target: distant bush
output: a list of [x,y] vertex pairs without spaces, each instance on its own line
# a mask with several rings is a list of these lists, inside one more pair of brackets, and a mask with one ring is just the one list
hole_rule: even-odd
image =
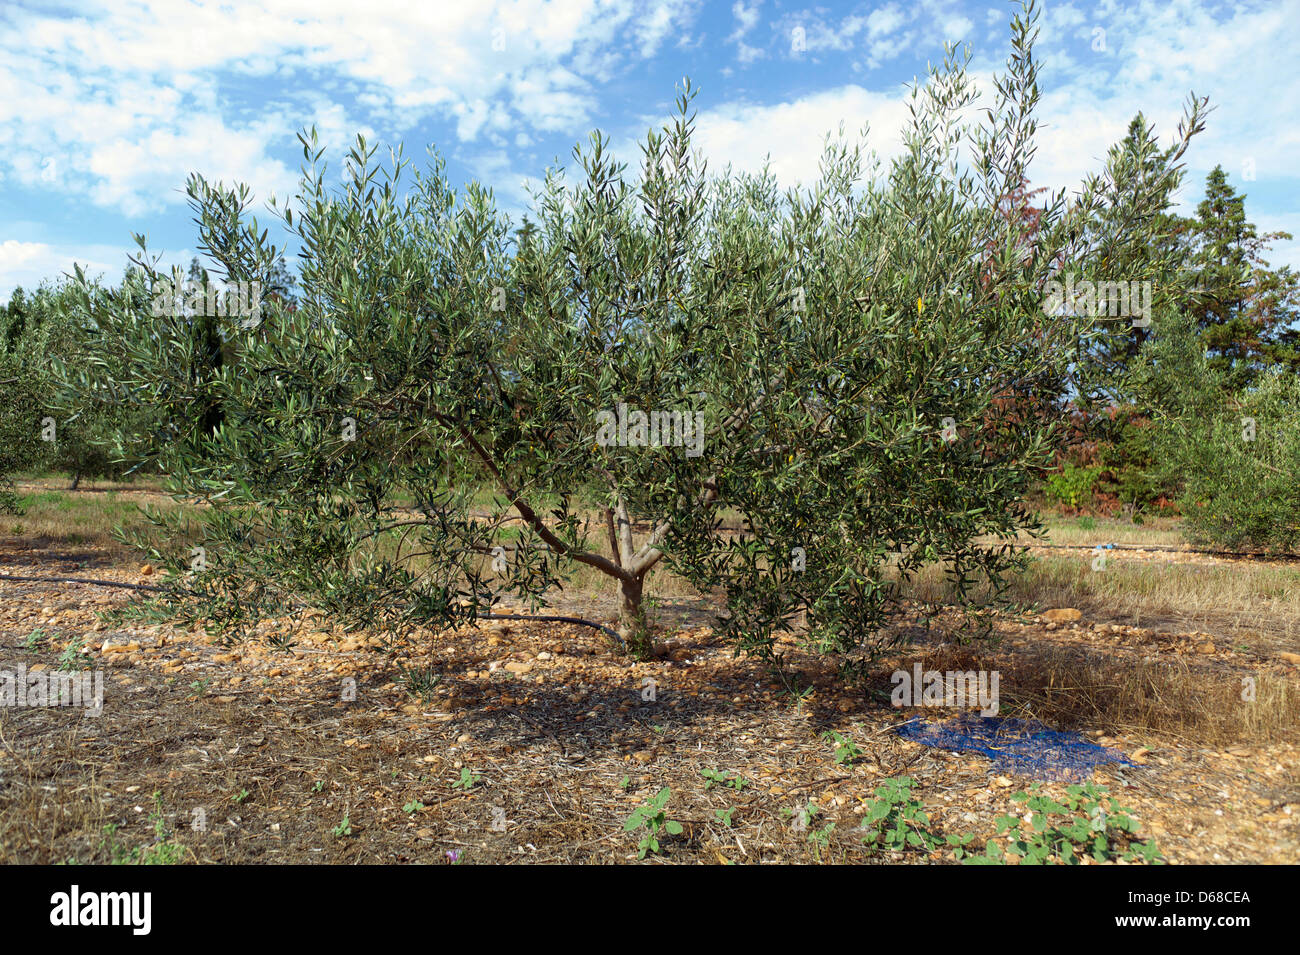
[[1099,466],[1081,467],[1067,461],[1063,464],[1061,472],[1048,477],[1045,489],[1048,496],[1070,507],[1076,507],[1089,499],[1104,469]]
[[1300,377],[1278,370],[1264,376],[1256,389],[1223,402],[1222,411],[1206,420],[1189,419],[1185,423],[1187,438],[1182,445],[1186,483],[1182,503],[1189,535],[1196,541],[1227,548],[1258,548],[1271,551],[1294,551],[1300,544],[1300,406]]
[[1121,503],[1135,509],[1166,504],[1177,498],[1181,485],[1180,476],[1170,468],[1168,461],[1158,453],[1156,445],[1159,438],[1156,428],[1148,417],[1132,406],[1117,409],[1107,439],[1099,444],[1096,457],[1102,469],[1101,477],[1094,490],[1097,495],[1115,498]]
[[6,409],[30,407],[32,399],[28,382],[21,378],[13,364],[0,353],[0,407],[7,411],[0,415],[0,513],[21,513],[22,507],[13,487],[11,477],[14,471],[22,469],[35,453],[37,430],[23,421],[19,415],[11,413]]

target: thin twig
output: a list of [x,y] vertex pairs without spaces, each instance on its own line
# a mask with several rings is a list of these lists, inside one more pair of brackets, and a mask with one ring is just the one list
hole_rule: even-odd
[[143,585],[112,581],[93,579],[66,577],[53,578],[43,577],[30,577],[0,574],[0,579],[24,582],[53,583],[74,583],[139,590],[162,592],[165,588],[149,585]]

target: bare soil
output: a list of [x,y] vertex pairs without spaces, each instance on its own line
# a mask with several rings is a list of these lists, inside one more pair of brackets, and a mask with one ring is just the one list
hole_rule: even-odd
[[[929,748],[898,737],[893,728],[916,713],[890,707],[888,674],[898,668],[997,668],[1002,672],[1003,714],[1044,717],[1117,748],[1138,765],[1101,767],[1092,776],[1129,808],[1171,863],[1300,862],[1300,747],[1286,720],[1245,718],[1239,690],[1246,676],[1259,681],[1261,705],[1288,707],[1300,698],[1294,647],[1181,628],[1177,620],[1135,627],[1088,606],[1079,621],[1053,623],[1034,613],[996,618],[993,643],[962,644],[953,620],[914,630],[915,645],[880,664],[867,687],[844,688],[833,663],[791,650],[793,668],[813,692],[797,704],[761,665],[734,657],[708,626],[709,607],[680,600],[662,614],[668,628],[661,658],[638,664],[609,651],[599,633],[582,627],[507,621],[387,643],[373,635],[340,633],[319,616],[271,622],[253,639],[228,648],[199,630],[106,625],[96,614],[130,600],[131,592],[85,585],[0,581],[0,670],[55,668],[68,649],[105,674],[103,715],[65,707],[0,708],[0,863],[114,862],[170,844],[184,861],[206,863],[403,863],[628,862],[637,860],[637,837],[622,828],[632,810],[667,785],[673,792],[666,811],[685,831],[663,838],[658,863],[953,862],[950,852],[893,854],[864,844],[856,828],[876,786],[888,777],[911,776],[938,832],[977,834],[977,847],[1032,780],[1004,773],[982,757]],[[151,578],[104,548],[0,536],[0,573],[36,576],[72,575],[146,584]],[[791,812],[811,803],[819,810],[814,826],[836,823],[822,847],[792,823]],[[850,736],[863,754],[849,764],[837,764],[827,729]],[[438,678],[422,698],[397,679],[403,667]],[[747,782],[743,789],[706,785],[702,770],[722,771]],[[599,594],[564,609],[601,614]],[[1150,694],[1126,683],[1134,673],[1150,679]],[[276,635],[294,635],[290,651],[271,645]],[[469,789],[454,788],[464,769],[472,773]]]

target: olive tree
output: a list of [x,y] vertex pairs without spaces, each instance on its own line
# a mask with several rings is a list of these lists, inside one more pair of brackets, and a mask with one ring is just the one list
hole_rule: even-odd
[[[149,452],[182,494],[205,503],[173,530],[173,587],[162,603],[229,626],[308,602],[358,626],[393,627],[472,621],[509,593],[538,604],[579,569],[607,577],[619,600],[617,635],[636,653],[651,649],[644,604],[654,574],[670,572],[725,603],[719,626],[738,648],[774,660],[783,631],[847,658],[877,648],[901,582],[925,565],[942,562],[964,596],[1001,583],[1020,557],[1010,540],[1036,521],[1021,503],[1030,475],[1049,464],[1058,439],[1053,422],[1017,416],[1014,396],[1060,385],[1088,319],[1044,308],[1044,286],[1065,267],[1091,268],[1085,225],[1114,191],[1115,175],[1094,176],[1075,197],[1053,196],[1026,245],[1023,220],[1000,213],[998,204],[1024,181],[1033,149],[1037,91],[1033,15],[1013,20],[1013,54],[985,112],[974,114],[977,93],[954,51],[913,93],[903,155],[883,165],[845,136],[828,137],[819,182],[784,190],[770,174],[712,174],[692,148],[691,88],[682,89],[675,119],[645,137],[637,176],[617,161],[600,133],[575,152],[578,175],[551,169],[536,195],[529,229],[517,233],[482,185],[453,189],[435,152],[425,172],[357,138],[345,188],[334,188],[314,132],[300,134],[305,162],[299,195],[270,209],[300,246],[297,308],[266,304],[255,322],[228,321],[223,332],[237,358],[197,384],[188,318],[107,307],[96,312],[129,370],[109,378],[90,361],[81,372],[122,397],[170,409],[171,428]],[[280,253],[252,214],[250,193],[193,177],[188,187],[202,248],[227,283],[264,280]],[[198,400],[219,400],[223,419],[210,433],[195,436],[187,410]],[[1198,128],[1194,109],[1181,140]]]
[[0,513],[21,513],[23,506],[13,486],[12,476],[14,472],[29,467],[30,463],[39,452],[39,428],[19,410],[36,406],[37,398],[30,379],[25,376],[19,363],[10,354],[0,351]]
[[1139,375],[1135,376],[1137,392],[1152,414],[1150,444],[1156,477],[1177,488],[1186,531],[1191,541],[1218,547],[1293,552],[1300,543],[1300,487],[1294,478],[1300,465],[1300,376],[1280,365],[1268,369],[1247,387],[1233,389],[1229,371],[1207,354],[1195,310],[1168,315],[1144,345]]

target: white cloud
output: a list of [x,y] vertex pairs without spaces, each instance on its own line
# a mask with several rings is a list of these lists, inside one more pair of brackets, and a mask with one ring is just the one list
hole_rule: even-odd
[[941,31],[948,42],[958,43],[969,40],[974,26],[973,22],[964,16],[956,15],[945,18],[942,22]]
[[655,0],[646,14],[640,18],[636,28],[636,34],[640,42],[640,53],[643,58],[653,57],[665,38],[676,29],[680,35],[694,18],[695,4],[690,0]]
[[[650,57],[674,31],[683,32],[695,16],[697,0],[504,0],[489,4],[409,4],[401,0],[275,0],[259,5],[233,5],[215,0],[175,3],[150,0],[87,0],[70,18],[7,7],[0,19],[0,135],[15,145],[0,155],[0,175],[32,190],[59,188],[136,217],[180,200],[176,192],[189,172],[248,182],[259,195],[291,189],[298,173],[273,157],[313,115],[357,125],[356,117],[340,113],[339,92],[347,92],[373,122],[399,134],[430,114],[451,120],[462,142],[527,130],[567,130],[587,122],[597,104],[592,80],[603,81],[628,56]],[[278,103],[245,105],[232,94],[233,78],[276,74]]]
[[[1091,19],[1073,32],[1063,29],[1044,39],[1046,55],[1071,38],[1087,51],[1076,61],[1056,58],[1042,76],[1043,97],[1038,116],[1044,127],[1034,177],[1049,185],[1076,185],[1086,171],[1098,168],[1108,146],[1124,136],[1129,120],[1141,110],[1166,143],[1172,141],[1188,93],[1208,95],[1214,108],[1188,154],[1188,184],[1198,196],[1206,172],[1219,162],[1233,175],[1239,177],[1243,161],[1254,159],[1260,181],[1293,182],[1300,174],[1294,158],[1300,147],[1300,73],[1278,69],[1279,52],[1300,46],[1300,5],[1293,0],[1274,7],[1236,11],[1226,22],[1217,21],[1206,8],[1189,0],[1172,6],[1149,2],[1109,13],[1098,21],[1106,30],[1107,50],[1091,50]],[[1076,18],[1060,15],[1059,23],[1072,26]]]
[[[767,152],[782,183],[814,180],[824,134],[844,121],[850,133],[871,119],[874,146],[887,156],[896,151],[906,112],[903,90],[877,82],[849,85],[832,72],[815,93],[820,58],[865,70],[938,58],[943,40],[971,39],[975,21],[987,23],[1003,48],[1010,9],[935,0],[786,9],[756,0],[728,0],[706,46],[696,25],[700,0],[501,0],[480,4],[409,5],[403,0],[270,0],[254,6],[213,1],[83,0],[70,18],[12,6],[0,7],[0,177],[6,189],[68,196],[137,217],[183,201],[180,190],[189,172],[249,183],[261,198],[294,190],[298,169],[280,160],[299,126],[316,122],[333,169],[356,132],[395,141],[430,117],[449,123],[458,140],[448,149],[514,203],[522,198],[519,154],[554,132],[577,138],[600,111],[603,85],[646,68],[639,62],[672,45],[702,59],[735,48],[735,64],[772,56],[771,68],[797,69],[798,97],[699,104],[698,139],[714,165],[756,170]],[[1294,221],[1300,164],[1300,72],[1290,68],[1289,53],[1300,46],[1300,0],[1225,8],[1200,0],[1104,0],[1096,5],[1054,1],[1043,9],[1038,57],[1043,66],[1034,184],[1073,189],[1100,164],[1140,108],[1169,142],[1190,89],[1218,105],[1190,153],[1185,200],[1196,202],[1207,170],[1221,162],[1239,184],[1243,162],[1253,161],[1259,180],[1244,185],[1255,221]],[[0,278],[37,256],[65,254],[11,237]],[[971,66],[987,93],[987,73],[1002,67],[1003,53],[983,53]],[[803,29],[804,53],[796,54],[790,43],[794,28]],[[1092,50],[1093,30],[1105,30],[1105,50]],[[1297,242],[1287,244],[1286,260],[1300,264]],[[274,89],[273,100],[259,100],[261,87]]]
[[805,52],[814,55],[827,52],[865,52],[865,59],[854,64],[856,68],[874,69],[908,51],[929,55],[941,49],[944,41],[966,40],[974,26],[969,19],[954,10],[949,0],[923,0],[918,6],[891,2],[863,13],[855,13],[829,20],[821,8],[788,14],[781,21],[783,31],[802,29]]
[[736,29],[728,38],[728,42],[737,42],[749,33],[757,24],[759,20],[759,14],[758,10],[762,0],[758,0],[750,6],[746,6],[743,0],[736,0],[732,7],[732,13],[737,23]]
[[118,282],[128,264],[126,248],[108,245],[57,246],[39,242],[28,242],[9,238],[0,240],[0,305],[7,304],[15,288],[21,285],[27,292],[34,291],[43,281],[74,273],[74,262],[82,266],[88,277],[103,276],[110,282]]
[[[714,107],[700,108],[693,145],[706,157],[711,172],[720,173],[728,164],[737,172],[760,172],[765,161],[781,186],[809,185],[818,179],[825,134],[837,132],[842,123],[847,137],[854,138],[865,123],[871,126],[867,143],[883,160],[901,152],[901,131],[909,116],[902,96],[870,91],[854,84],[775,104],[725,103]],[[641,156],[637,140],[629,135],[615,144],[615,153],[636,173]]]
[[896,4],[892,3],[874,10],[866,17],[867,37],[873,39],[892,34],[905,24],[907,19],[901,9]]
[[747,7],[742,0],[736,0],[732,7],[732,13],[736,23],[736,28],[727,38],[726,42],[737,46],[737,61],[745,66],[767,55],[762,48],[748,44],[744,39],[760,21],[759,8],[762,0],[757,0]]

